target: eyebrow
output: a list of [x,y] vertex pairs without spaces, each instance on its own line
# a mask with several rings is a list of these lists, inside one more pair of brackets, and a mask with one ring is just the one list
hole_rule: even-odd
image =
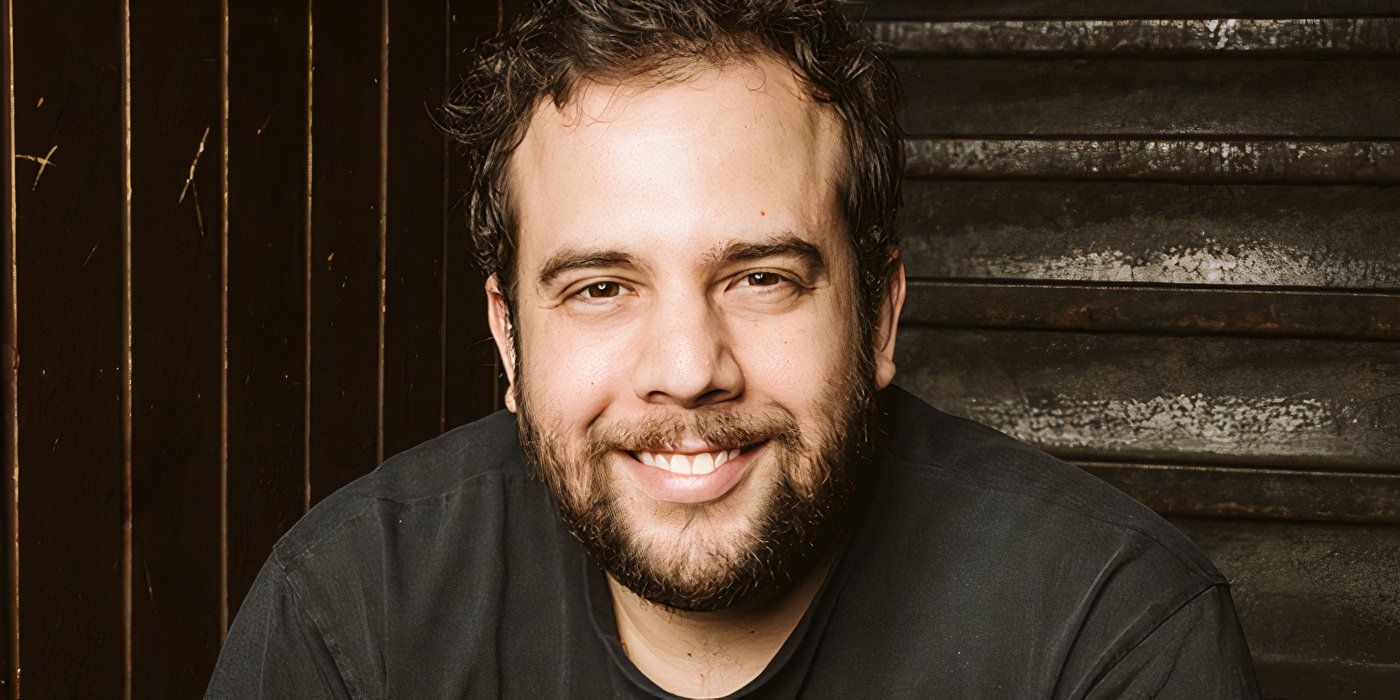
[[718,267],[741,262],[755,261],[772,257],[786,257],[798,259],[805,267],[806,274],[813,278],[822,276],[826,270],[826,265],[823,255],[817,246],[793,233],[784,233],[761,241],[753,242],[743,242],[737,241],[726,244],[706,256],[707,264]]
[[[826,265],[823,255],[817,246],[792,233],[786,233],[755,242],[729,242],[706,254],[702,260],[708,267],[720,267],[736,263],[776,257],[798,258],[805,267],[807,276],[818,277],[825,273]],[[617,250],[589,250],[567,249],[551,255],[541,267],[538,276],[538,285],[545,286],[563,274],[576,270],[615,267],[636,269],[640,266],[630,254]]]
[[542,266],[538,276],[538,283],[543,287],[563,274],[574,270],[607,267],[621,267],[634,268],[638,267],[631,255],[618,251],[584,251],[569,249],[553,254]]

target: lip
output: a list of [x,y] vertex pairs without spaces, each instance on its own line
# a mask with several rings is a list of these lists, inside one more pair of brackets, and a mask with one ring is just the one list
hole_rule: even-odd
[[664,469],[643,464],[625,451],[618,452],[623,462],[629,467],[645,494],[655,500],[680,504],[700,504],[720,499],[733,490],[751,469],[758,455],[766,447],[765,443],[749,448],[708,474],[700,475],[677,474]]

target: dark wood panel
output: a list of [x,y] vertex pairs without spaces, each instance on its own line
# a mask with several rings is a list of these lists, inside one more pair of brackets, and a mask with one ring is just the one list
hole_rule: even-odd
[[390,29],[388,143],[388,211],[384,423],[384,455],[392,455],[441,432],[442,390],[442,271],[445,217],[446,141],[431,117],[444,98],[448,24],[446,1],[436,3],[441,12],[427,11],[432,5],[390,5]]
[[1258,17],[1269,18],[1392,15],[1400,14],[1400,3],[1395,0],[1174,0],[1170,3],[1159,0],[857,0],[848,5],[850,14],[857,17],[915,19],[974,19],[1000,17],[1046,17],[1069,18],[1098,17],[1112,18],[1165,17],[1186,18],[1209,17]]
[[[1253,655],[1266,661],[1257,668],[1263,694],[1270,697],[1297,697],[1299,687],[1325,687],[1329,696],[1383,697],[1382,690],[1400,685],[1400,612],[1394,598],[1400,566],[1400,527],[1178,518],[1171,521],[1193,539],[1230,580],[1232,592]],[[1356,673],[1339,672],[1342,665],[1356,665]]]
[[1395,471],[1400,437],[1400,344],[1311,340],[974,330],[908,327],[900,333],[897,357],[900,373],[896,381],[945,410],[977,420],[1066,457],[1089,460],[1142,461]]
[[124,207],[123,16],[120,4],[87,7],[83,21],[74,21],[70,7],[30,2],[13,7],[16,170],[19,394],[20,620],[22,681],[26,697],[94,697],[115,695],[124,685],[124,473],[123,365],[125,356],[124,297]]
[[900,121],[908,133],[944,136],[1031,135],[1140,135],[1303,136],[1310,138],[1400,138],[1400,121],[1393,118],[1400,108],[1400,63],[1392,60],[1346,61],[1320,60],[1221,61],[1211,60],[1048,60],[940,59],[895,61],[906,98]]
[[133,697],[190,697],[201,694],[221,642],[221,410],[222,178],[221,9],[218,2],[181,3],[133,2],[131,6],[132,278],[132,547],[133,570],[131,683]]
[[1400,524],[1400,474],[1331,472],[1240,467],[1081,462],[1080,466],[1162,514],[1260,519],[1354,522]]
[[1153,183],[1065,182],[907,182],[899,227],[908,272],[920,277],[1237,285],[1274,285],[1362,289],[1400,289],[1400,248],[1392,243],[1400,223],[1400,188],[1190,185]]
[[337,5],[314,4],[314,58],[312,174],[311,396],[310,457],[311,499],[313,503],[376,466],[379,455],[379,378],[381,355],[380,312],[382,223],[381,170],[384,143],[381,128],[381,50],[384,42],[382,6],[378,0],[357,0]]
[[968,328],[1149,332],[1153,333],[1337,338],[1400,341],[1400,295],[1388,293],[1327,292],[1149,285],[1011,283],[911,280],[901,318],[902,324]]
[[304,0],[239,1],[231,4],[229,22],[229,62],[228,435],[228,610],[232,618],[277,539],[303,514],[306,495],[304,452],[305,420],[306,303],[308,215],[308,3]]
[[907,141],[905,178],[968,179],[1129,180],[1192,183],[1400,184],[1400,144],[1388,141],[1171,140],[1115,139],[951,139],[923,138]]
[[14,269],[16,246],[14,214],[15,176],[13,48],[11,0],[0,0],[0,35],[6,37],[4,47],[0,47],[0,157],[5,160],[0,166],[0,230],[3,234],[0,253],[0,297],[3,341],[0,345],[0,369],[3,373],[3,404],[0,408],[0,446],[4,449],[0,462],[0,506],[3,510],[3,540],[0,544],[0,556],[3,560],[4,579],[0,591],[6,602],[0,614],[0,681],[3,697],[12,698],[18,693],[17,671],[20,667],[18,636],[19,626],[18,584],[19,578],[17,478],[19,469],[17,399],[19,382],[17,346],[17,283]]
[[[464,199],[469,176],[460,158],[448,157],[448,208],[445,231],[444,302],[445,334],[443,428],[460,425],[484,416],[500,407],[497,388],[498,364],[485,315],[484,280],[474,262]],[[518,2],[502,4],[500,16],[469,0],[451,0],[449,81],[455,82],[468,69],[469,49],[495,32],[498,22],[518,12]]]
[[946,21],[877,21],[866,26],[890,56],[1066,57],[1071,56],[1124,56],[1157,58],[1177,56],[1254,57],[1379,57],[1400,55],[1400,18],[1272,19],[1069,19]]

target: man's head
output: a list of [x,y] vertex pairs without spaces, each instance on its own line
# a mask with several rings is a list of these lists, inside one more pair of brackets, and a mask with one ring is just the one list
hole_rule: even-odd
[[891,381],[894,332],[904,287],[892,230],[901,158],[894,117],[894,77],[827,3],[771,0],[567,0],[544,3],[492,45],[449,108],[473,175],[469,217],[479,259],[488,276],[492,330],[506,363],[525,448],[574,532],[616,580],[649,600],[683,610],[722,610],[780,591],[820,557],[846,506],[874,392]]

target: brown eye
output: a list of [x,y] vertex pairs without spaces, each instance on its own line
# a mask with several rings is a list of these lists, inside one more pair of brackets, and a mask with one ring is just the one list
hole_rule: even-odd
[[772,286],[780,283],[783,278],[776,274],[768,272],[751,273],[745,277],[747,282],[751,286]]
[[615,282],[599,282],[587,286],[583,291],[587,297],[596,299],[617,297],[620,294],[621,288],[619,284]]

